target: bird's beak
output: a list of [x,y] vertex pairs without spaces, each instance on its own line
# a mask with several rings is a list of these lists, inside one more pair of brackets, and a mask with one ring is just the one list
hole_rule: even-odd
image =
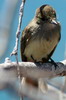
[[57,24],[57,20],[56,19],[52,19],[51,22],[53,24]]

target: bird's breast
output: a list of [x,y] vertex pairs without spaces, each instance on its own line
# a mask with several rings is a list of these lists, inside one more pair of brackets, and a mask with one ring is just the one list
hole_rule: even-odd
[[32,62],[31,54],[36,61],[42,61],[40,60],[44,57],[47,58],[48,54],[52,51],[58,42],[58,41],[59,40],[55,39],[56,40],[52,39],[49,41],[48,41],[44,39],[38,40],[40,39],[36,39],[33,41],[32,39],[26,47],[24,53],[29,61],[31,60]]

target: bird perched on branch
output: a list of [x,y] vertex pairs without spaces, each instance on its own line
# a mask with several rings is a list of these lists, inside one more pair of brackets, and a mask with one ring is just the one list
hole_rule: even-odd
[[[36,10],[36,14],[34,18],[32,20],[26,27],[23,31],[22,33],[21,40],[21,49],[20,47],[21,53],[21,57],[22,61],[29,62],[27,61],[33,62],[37,62],[35,63],[40,62],[45,63],[49,61],[50,58],[52,62],[53,60],[52,61],[51,57],[60,40],[61,36],[61,26],[59,22],[57,20],[56,15],[56,11],[51,6],[47,5],[43,5]],[[41,82],[37,82],[39,81],[38,80],[27,77],[28,78],[23,78],[23,82],[26,83],[27,83],[33,86],[38,87],[38,85],[39,85],[39,89],[40,88],[42,88],[44,87],[40,85],[42,85]],[[40,83],[40,84],[38,84],[39,83]]]

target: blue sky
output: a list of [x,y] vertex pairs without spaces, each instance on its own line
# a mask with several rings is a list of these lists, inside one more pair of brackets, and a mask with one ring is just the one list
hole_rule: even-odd
[[[23,21],[21,30],[23,30],[26,25],[30,22],[33,17],[34,17],[36,8],[37,8],[44,4],[48,4],[55,8],[56,12],[57,12],[58,20],[59,22],[60,20],[61,26],[61,40],[58,45],[54,53],[52,58],[56,61],[64,60],[65,59],[64,57],[66,42],[66,0],[26,0],[26,2],[24,12]],[[19,7],[21,2],[21,0],[18,0],[18,4],[17,4],[15,12],[14,17],[11,28],[10,33],[10,35],[9,40],[10,40],[8,44],[8,47],[5,53],[2,58],[1,57],[0,63],[4,61],[4,58],[8,56],[13,61],[15,61],[15,57],[14,56],[12,57],[9,56],[11,51],[12,51],[15,44],[15,35],[18,24]],[[5,3],[6,0],[0,0],[0,12],[2,12],[3,7],[4,9]],[[2,97],[2,99],[0,100],[5,100],[6,97],[7,100],[11,100],[9,96],[5,96],[5,98],[3,98],[4,93],[6,92],[2,91],[4,92],[1,91],[0,93],[0,97]],[[20,48],[19,50],[19,61],[20,59]],[[8,95],[7,92],[6,95]]]

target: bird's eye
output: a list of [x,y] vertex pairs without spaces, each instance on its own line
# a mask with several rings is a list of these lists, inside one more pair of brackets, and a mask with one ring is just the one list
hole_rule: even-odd
[[56,13],[54,11],[53,13],[54,17],[56,17]]
[[56,17],[56,13],[54,13],[55,18]]

